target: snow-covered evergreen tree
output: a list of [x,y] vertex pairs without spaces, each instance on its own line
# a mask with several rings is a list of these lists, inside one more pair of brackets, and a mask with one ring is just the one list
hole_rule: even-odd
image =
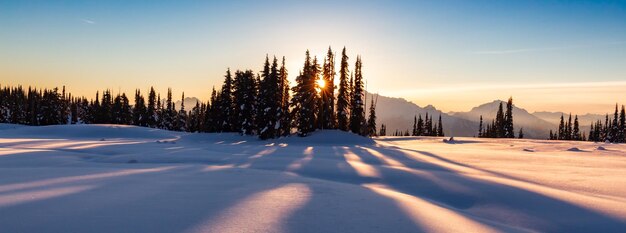
[[346,54],[346,48],[344,47],[342,51],[342,55],[339,74],[339,80],[340,78],[337,100],[337,123],[338,129],[345,131],[349,131],[349,118],[350,96],[350,86],[348,78],[349,73],[348,66],[348,57]]
[[355,71],[353,91],[351,98],[352,99],[350,113],[350,129],[352,133],[363,135],[364,133],[363,128],[365,124],[364,106],[363,100],[364,94],[362,70],[362,64],[360,56],[357,56],[355,67]]

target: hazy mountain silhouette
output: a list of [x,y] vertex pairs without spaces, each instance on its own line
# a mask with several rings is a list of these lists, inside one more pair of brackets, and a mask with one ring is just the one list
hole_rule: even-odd
[[[542,119],[530,113],[524,109],[513,105],[513,117],[515,130],[516,134],[520,128],[523,127],[525,136],[529,138],[539,138],[544,139],[548,137],[550,129],[556,129],[557,125]],[[483,117],[484,124],[490,123],[495,117],[500,103],[502,103],[504,108],[506,106],[506,102],[501,100],[496,100],[473,108],[468,112],[458,112],[452,113],[453,116],[474,121],[479,121],[481,114]]]
[[[595,123],[597,120],[601,120],[604,124],[605,115],[601,114],[593,114],[590,113],[578,116],[579,119],[580,129],[587,134],[589,133],[591,123]],[[553,124],[558,125],[560,121],[560,117],[563,115],[565,120],[568,120],[569,113],[559,112],[554,112],[540,111],[542,112],[537,112],[531,113],[534,115]],[[574,116],[572,116],[572,121],[574,120]],[[612,117],[611,115],[608,117]]]

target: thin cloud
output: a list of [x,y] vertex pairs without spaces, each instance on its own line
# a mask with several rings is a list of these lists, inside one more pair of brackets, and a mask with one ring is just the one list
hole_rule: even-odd
[[522,49],[502,50],[498,50],[480,51],[472,52],[475,54],[496,55],[508,54],[523,53],[528,52],[543,51],[562,50],[572,48],[570,47],[556,47],[552,48],[528,48]]
[[610,88],[621,87],[626,87],[626,81],[615,81],[611,82],[589,82],[567,83],[545,83],[523,84],[477,84],[469,85],[434,88],[426,88],[402,90],[396,90],[390,93],[401,95],[427,94],[440,93],[452,93],[478,91],[499,90],[536,89],[550,89],[571,88],[612,87]]
[[613,41],[615,42],[602,43],[589,45],[571,46],[556,47],[534,48],[523,48],[519,49],[499,50],[492,50],[478,51],[472,52],[473,54],[492,55],[516,54],[518,53],[537,52],[550,51],[561,50],[565,50],[581,48],[597,47],[602,46],[619,45],[626,44],[626,41]]
[[96,24],[96,22],[92,20],[86,19],[81,19],[81,21],[85,24]]

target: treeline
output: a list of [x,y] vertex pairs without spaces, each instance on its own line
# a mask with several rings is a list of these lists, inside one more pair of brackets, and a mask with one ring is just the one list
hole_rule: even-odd
[[[480,117],[479,122],[478,137],[487,138],[515,138],[515,135],[513,119],[513,100],[511,96],[507,102],[506,108],[506,112],[504,111],[502,102],[500,102],[495,118],[493,119],[491,123],[484,126],[482,114]],[[523,128],[520,128],[518,134],[518,138],[524,138]]]
[[581,135],[579,127],[578,118],[576,114],[573,124],[571,114],[569,115],[569,119],[565,123],[563,114],[561,117],[559,127],[556,133],[550,130],[549,140],[563,140],[586,141],[601,142],[622,143],[626,143],[626,113],[624,105],[621,106],[621,111],[618,111],[618,105],[616,104],[612,120],[607,112],[603,124],[601,120],[599,120],[591,124],[589,134],[587,137],[584,132]]
[[[427,112],[423,120],[421,114],[415,115],[413,125],[411,130],[407,129],[403,131],[398,129],[391,135],[396,136],[445,136],[445,133],[443,131],[443,126],[441,114],[440,114],[437,122],[433,124],[433,117],[431,114],[430,118]],[[381,127],[380,135],[386,136],[386,126],[383,124]]]
[[[15,87],[6,86],[0,89],[0,123],[8,123],[32,125],[79,124],[124,124],[187,132],[238,132],[244,135],[258,135],[262,140],[290,135],[294,128],[299,136],[306,136],[318,129],[337,129],[365,136],[377,136],[375,108],[375,103],[372,99],[368,120],[365,116],[365,93],[361,59],[358,55],[352,73],[350,69],[345,47],[341,55],[339,75],[339,87],[335,87],[335,54],[330,47],[320,66],[317,57],[311,58],[309,51],[306,52],[304,65],[296,79],[296,85],[290,88],[284,56],[280,66],[275,56],[271,61],[267,55],[263,69],[259,74],[249,70],[226,71],[223,84],[220,90],[213,88],[210,99],[206,102],[198,103],[188,111],[184,103],[184,92],[181,98],[181,108],[177,110],[169,88],[165,99],[161,101],[161,95],[151,88],[146,101],[141,91],[136,89],[132,105],[125,93],[120,93],[115,96],[108,90],[96,93],[95,99],[89,100],[84,97],[74,97],[63,89],[43,89]],[[386,128],[382,127],[381,132],[385,134]]]

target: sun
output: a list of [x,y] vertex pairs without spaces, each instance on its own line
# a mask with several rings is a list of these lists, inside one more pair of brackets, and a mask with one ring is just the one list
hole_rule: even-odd
[[326,83],[325,80],[321,79],[319,79],[315,82],[317,82],[317,86],[321,89],[325,88]]

